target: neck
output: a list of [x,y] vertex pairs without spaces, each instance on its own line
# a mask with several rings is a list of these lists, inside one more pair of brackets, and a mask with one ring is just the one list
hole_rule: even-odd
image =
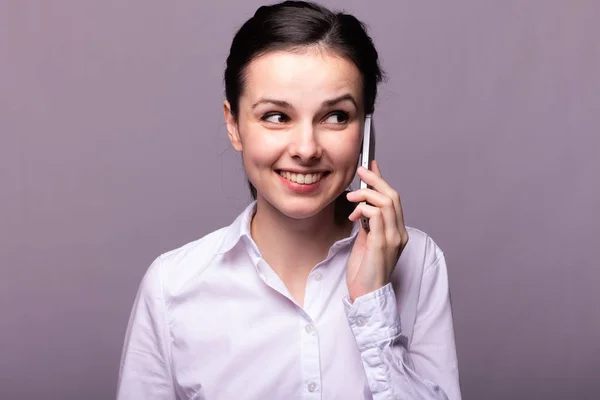
[[326,258],[330,247],[338,240],[348,236],[352,228],[352,223],[336,224],[334,220],[334,202],[314,216],[300,220],[291,218],[283,214],[264,199],[259,197],[257,201],[257,209],[251,224],[251,234],[265,260],[283,280],[306,278],[314,266]]

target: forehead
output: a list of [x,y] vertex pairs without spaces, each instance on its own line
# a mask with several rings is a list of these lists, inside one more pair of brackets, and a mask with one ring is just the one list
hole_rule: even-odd
[[348,92],[354,95],[357,101],[361,102],[362,80],[359,70],[352,62],[329,51],[317,49],[308,49],[300,52],[282,51],[269,52],[253,60],[246,69],[244,95],[248,101],[254,101],[262,97],[274,97],[294,103],[300,102],[305,103],[322,101]]

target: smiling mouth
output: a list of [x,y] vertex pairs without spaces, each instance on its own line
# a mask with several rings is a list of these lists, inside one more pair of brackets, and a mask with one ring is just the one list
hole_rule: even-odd
[[284,171],[279,170],[275,171],[284,178],[290,181],[295,183],[308,185],[309,184],[313,184],[319,181],[323,177],[330,173],[328,172],[324,172],[309,174],[301,174]]

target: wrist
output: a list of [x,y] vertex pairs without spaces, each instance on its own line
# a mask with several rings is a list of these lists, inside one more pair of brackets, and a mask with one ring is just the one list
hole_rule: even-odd
[[381,281],[383,282],[376,283],[368,287],[364,287],[353,289],[349,289],[349,299],[352,304],[355,300],[363,296],[368,295],[386,286],[390,282]]

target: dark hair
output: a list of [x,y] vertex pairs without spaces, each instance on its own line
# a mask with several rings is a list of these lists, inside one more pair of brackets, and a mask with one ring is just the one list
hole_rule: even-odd
[[[365,113],[373,113],[377,92],[377,86],[382,81],[383,73],[379,65],[378,54],[371,39],[366,32],[366,26],[353,16],[342,12],[334,12],[313,2],[301,1],[283,1],[285,2],[258,8],[253,17],[246,21],[237,32],[232,42],[224,76],[226,98],[230,104],[232,116],[237,120],[239,111],[239,100],[243,92],[247,66],[252,60],[271,51],[284,50],[293,51],[312,46],[321,46],[338,54],[354,63],[362,75]],[[254,186],[248,181],[252,197],[256,199],[257,194]],[[335,201],[347,201],[344,193]]]

